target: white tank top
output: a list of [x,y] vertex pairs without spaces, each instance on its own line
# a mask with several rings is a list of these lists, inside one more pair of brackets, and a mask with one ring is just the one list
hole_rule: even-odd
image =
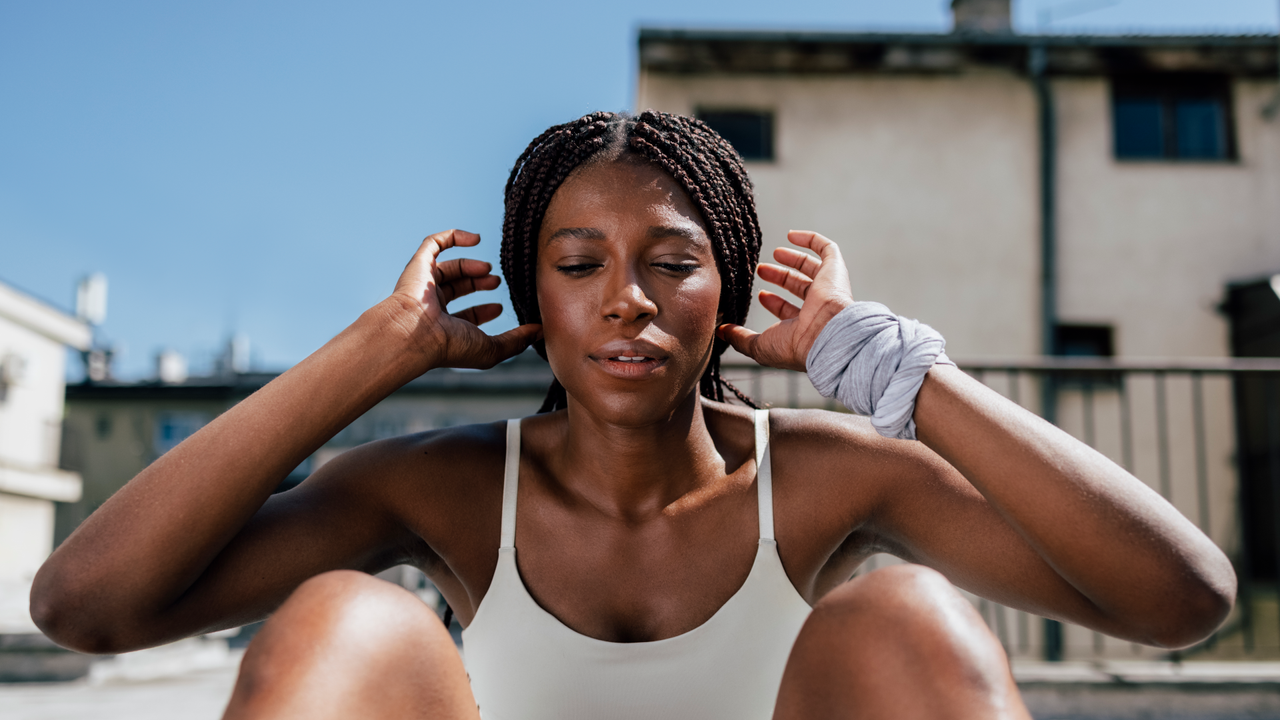
[[516,564],[515,527],[520,444],[520,420],[508,420],[500,549],[494,578],[470,626],[463,631],[464,657],[472,688],[484,720],[653,719],[663,717],[695,717],[701,720],[765,720],[771,718],[788,654],[810,609],[785,574],[774,539],[767,410],[754,413],[760,535],[754,564],[743,586],[704,624],[678,636],[650,642],[618,643],[591,638],[570,629],[536,603],[521,580]]

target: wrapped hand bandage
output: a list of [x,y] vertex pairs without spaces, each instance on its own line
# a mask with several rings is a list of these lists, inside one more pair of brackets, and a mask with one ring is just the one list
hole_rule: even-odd
[[895,315],[883,304],[872,302],[856,302],[832,318],[824,328],[809,351],[806,361],[807,374],[816,389],[825,397],[834,397],[855,413],[870,416],[873,426],[885,437],[915,440],[917,432],[913,417],[916,396],[929,369],[936,363],[955,365],[944,354],[945,341],[937,331],[918,321]]

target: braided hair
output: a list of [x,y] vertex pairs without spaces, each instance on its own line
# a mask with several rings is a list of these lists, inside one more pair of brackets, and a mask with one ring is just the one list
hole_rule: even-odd
[[[592,164],[616,161],[626,156],[642,158],[665,171],[682,187],[701,214],[708,231],[721,280],[719,308],[725,323],[743,324],[750,305],[752,283],[761,245],[761,235],[750,181],[738,152],[700,119],[647,110],[635,116],[625,113],[597,112],[568,123],[553,126],[534,139],[516,161],[506,185],[501,264],[511,295],[512,304],[520,324],[541,322],[536,291],[537,240],[543,220],[554,193],[576,169]],[[716,337],[710,362],[698,384],[701,396],[723,402],[726,388],[743,403],[754,408],[756,403],[720,375],[720,358],[728,344]],[[540,413],[567,407],[566,391],[554,378]],[[534,347],[544,359],[548,356],[541,340]]]

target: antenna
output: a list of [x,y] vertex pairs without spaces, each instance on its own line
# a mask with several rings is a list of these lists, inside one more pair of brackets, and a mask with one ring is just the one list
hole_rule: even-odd
[[105,274],[99,272],[87,276],[81,279],[77,285],[75,311],[78,318],[94,326],[101,326],[106,319],[108,282]]

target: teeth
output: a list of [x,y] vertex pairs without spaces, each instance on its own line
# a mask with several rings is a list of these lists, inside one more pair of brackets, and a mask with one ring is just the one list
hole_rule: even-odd
[[643,362],[649,358],[642,356],[618,356],[613,359],[624,362],[636,363]]

